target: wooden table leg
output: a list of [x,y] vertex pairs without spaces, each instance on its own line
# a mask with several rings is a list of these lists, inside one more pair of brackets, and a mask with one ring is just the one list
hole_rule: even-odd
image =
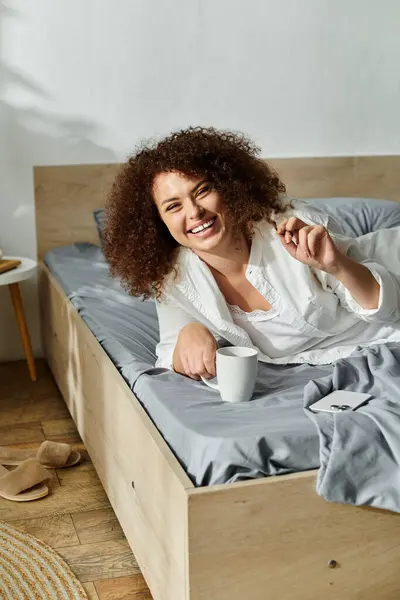
[[30,375],[32,381],[36,381],[36,371],[33,353],[28,329],[26,321],[19,287],[19,283],[12,283],[8,285],[17,321],[22,341]]

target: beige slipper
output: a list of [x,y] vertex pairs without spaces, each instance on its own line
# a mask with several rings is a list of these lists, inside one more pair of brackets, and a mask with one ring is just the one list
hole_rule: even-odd
[[36,500],[48,495],[49,491],[47,486],[44,482],[50,480],[52,477],[51,473],[46,469],[34,458],[29,458],[23,462],[15,469],[10,471],[0,465],[0,496],[7,500],[20,502]]
[[80,461],[81,457],[80,453],[72,450],[71,446],[68,444],[49,441],[44,441],[37,450],[27,449],[21,449],[10,447],[0,447],[0,465],[18,465],[28,458],[36,458],[41,465],[47,468],[67,468],[75,465]]

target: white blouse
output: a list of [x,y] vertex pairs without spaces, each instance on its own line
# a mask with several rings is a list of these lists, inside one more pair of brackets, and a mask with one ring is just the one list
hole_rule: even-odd
[[298,362],[304,362],[300,356],[315,350],[334,350],[340,348],[343,357],[347,354],[346,347],[348,347],[348,353],[352,352],[356,346],[368,346],[373,340],[390,341],[400,341],[400,327],[366,322],[361,320],[348,330],[341,333],[323,338],[317,337],[310,337],[298,331],[294,331],[274,309],[267,311],[258,310],[248,313],[236,306],[228,305],[234,323],[245,330],[256,347],[265,355],[277,362],[289,354],[294,358],[299,355]]
[[[330,233],[341,250],[368,268],[381,286],[378,309],[368,310],[361,307],[342,284],[332,276],[316,269],[312,269],[291,257],[282,245],[273,227],[264,221],[258,225],[252,243],[246,277],[272,307],[270,311],[246,314],[229,307],[207,265],[190,249],[181,248],[177,265],[178,279],[171,274],[166,282],[164,298],[156,302],[160,331],[160,342],[157,347],[157,366],[172,368],[173,353],[180,330],[190,322],[200,322],[210,330],[218,342],[258,348],[260,361],[282,364],[297,363],[326,364],[351,354],[356,347],[391,341],[400,341],[400,228],[382,230],[354,239]],[[297,200],[295,210],[291,212],[307,223],[329,225],[327,219],[313,207]]]

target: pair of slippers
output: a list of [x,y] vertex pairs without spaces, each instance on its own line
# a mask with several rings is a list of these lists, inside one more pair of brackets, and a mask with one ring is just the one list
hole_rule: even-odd
[[[6,499],[19,502],[36,500],[48,495],[49,491],[46,483],[53,477],[48,469],[68,468],[77,464],[81,458],[80,453],[72,450],[69,444],[48,441],[44,441],[36,451],[6,447],[0,447],[0,496]],[[4,465],[17,467],[11,471],[6,469]]]

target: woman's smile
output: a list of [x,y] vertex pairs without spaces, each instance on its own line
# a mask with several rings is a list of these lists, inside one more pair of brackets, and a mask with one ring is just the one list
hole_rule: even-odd
[[198,237],[206,237],[209,235],[213,235],[214,231],[214,226],[218,217],[215,216],[210,219],[204,220],[198,225],[197,225],[187,232]]

